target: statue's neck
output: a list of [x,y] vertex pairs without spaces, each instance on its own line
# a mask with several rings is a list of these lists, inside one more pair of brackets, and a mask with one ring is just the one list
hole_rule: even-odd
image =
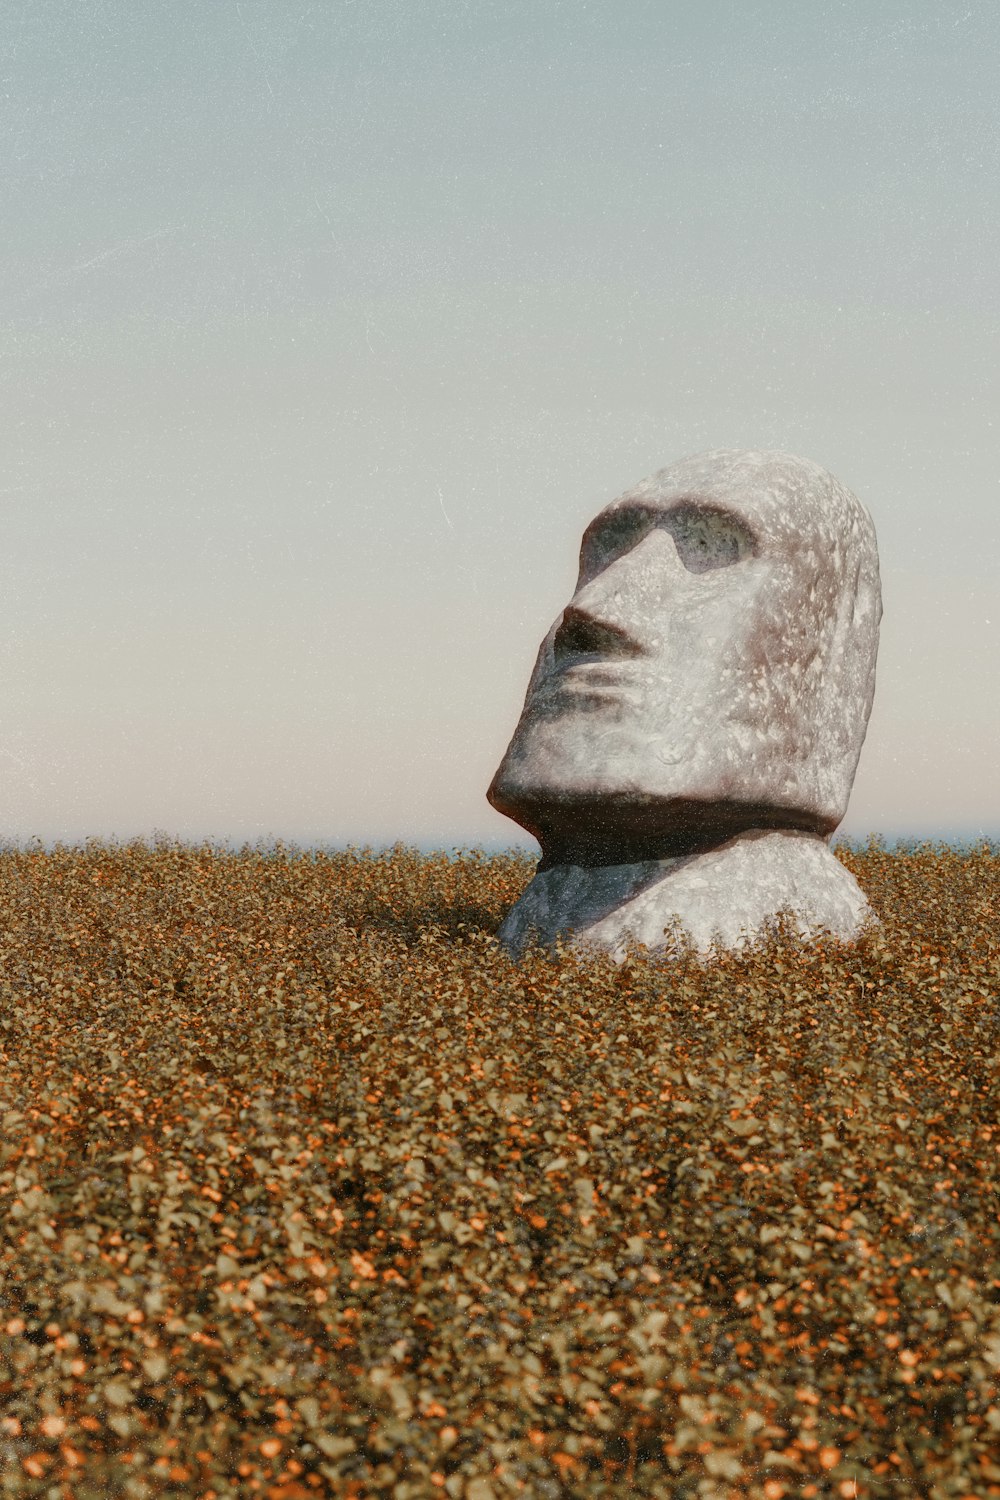
[[832,852],[825,837],[804,830],[749,830],[702,852],[602,866],[565,864],[540,869],[498,931],[501,942],[516,957],[533,933],[545,945],[571,934],[576,944],[621,952],[628,937],[653,951],[664,946],[666,932],[674,926],[686,933],[697,949],[707,952],[718,935],[724,947],[738,948],[782,912],[790,912],[801,933],[826,931],[851,942],[873,918],[870,908],[852,876]]
[[684,860],[713,851],[743,836],[780,831],[797,832],[826,840],[829,834],[815,827],[800,812],[734,804],[728,806],[691,804],[671,809],[670,819],[657,820],[655,808],[648,812],[644,823],[643,818],[605,820],[599,812],[581,810],[574,815],[564,815],[537,834],[543,849],[538,871],[567,866],[583,868],[615,867]]

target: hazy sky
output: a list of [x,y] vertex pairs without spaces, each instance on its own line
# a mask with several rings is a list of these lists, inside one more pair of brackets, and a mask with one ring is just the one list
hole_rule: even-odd
[[824,463],[867,503],[878,529],[885,606],[875,707],[844,832],[1000,835],[1000,113],[1000,11],[995,0],[698,0],[32,0],[2,12],[2,504],[0,835],[49,839],[150,833],[310,842],[515,843],[520,830],[488,808],[483,794],[515,724],[538,642],[573,590],[581,528],[608,499],[679,456],[713,446],[779,447]]

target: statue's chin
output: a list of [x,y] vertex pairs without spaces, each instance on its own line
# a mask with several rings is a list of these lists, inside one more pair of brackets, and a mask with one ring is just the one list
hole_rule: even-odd
[[[617,725],[600,735],[572,736],[553,733],[552,726],[544,722],[518,732],[500,766],[487,795],[493,807],[520,822],[522,813],[553,807],[587,808],[588,813],[599,813],[604,806],[615,814],[634,805],[643,807],[684,795],[687,789],[705,781],[705,768],[697,763],[700,757],[689,749],[671,748],[670,757],[656,755],[649,741],[635,726]],[[711,794],[723,792],[718,776],[712,776]]]
[[558,865],[601,866],[686,856],[710,849],[741,833],[756,830],[792,829],[826,836],[830,831],[810,810],[769,805],[735,798],[727,789],[715,785],[674,794],[588,783],[574,787],[508,782],[499,776],[489,791],[490,804],[533,834],[542,847],[542,869]]

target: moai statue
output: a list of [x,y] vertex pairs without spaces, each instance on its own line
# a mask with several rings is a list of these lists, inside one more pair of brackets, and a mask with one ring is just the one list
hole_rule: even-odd
[[699,951],[743,947],[784,910],[804,937],[827,931],[848,942],[876,919],[855,880],[830,851],[829,840],[846,810],[873,699],[881,600],[876,541],[872,519],[857,498],[817,464],[778,452],[723,450],[684,459],[641,483],[604,509],[583,534],[577,590],[541,645],[518,726],[487,795],[492,805],[537,837],[543,851],[537,874],[500,929],[501,942],[516,957],[533,935],[544,945],[572,933],[574,943],[624,953],[628,938],[655,951],[683,932]]

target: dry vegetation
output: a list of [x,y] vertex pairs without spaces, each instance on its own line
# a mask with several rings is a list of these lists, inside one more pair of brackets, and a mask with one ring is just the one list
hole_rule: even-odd
[[500,955],[492,933],[531,872],[526,858],[247,850],[235,853],[162,844],[0,853],[0,1214],[0,1488],[4,1495],[105,1496],[584,1497],[1000,1497],[1000,1226],[998,1222],[1000,854],[931,848],[842,852],[886,922],[855,951],[776,943],[752,959],[659,966],[535,954],[519,969]]

